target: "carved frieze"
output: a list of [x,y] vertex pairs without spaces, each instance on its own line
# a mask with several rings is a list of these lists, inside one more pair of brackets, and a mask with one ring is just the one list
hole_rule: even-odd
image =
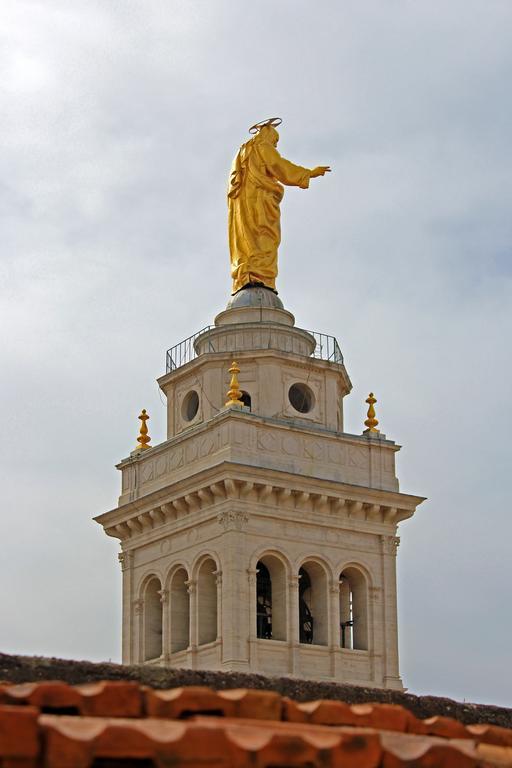
[[232,530],[242,530],[247,524],[249,520],[249,513],[238,510],[224,510],[218,514],[217,519],[219,523],[224,529],[225,531]]
[[[181,470],[188,471],[197,463],[203,461],[226,446],[243,451],[245,455],[254,455],[254,463],[258,463],[261,453],[275,456],[275,465],[278,469],[280,461],[289,462],[290,458],[298,462],[304,462],[304,471],[310,471],[312,462],[316,463],[321,476],[356,484],[370,484],[370,453],[366,445],[356,445],[352,442],[344,442],[343,438],[324,435],[309,435],[289,429],[235,422],[211,428],[207,434],[180,436],[180,443],[176,445],[169,444],[162,453],[140,457],[137,462],[138,476],[138,495],[143,494],[146,487],[171,481],[173,475]],[[385,446],[371,448],[379,454],[382,470],[379,476],[385,477],[385,485],[390,490],[396,490],[396,481],[394,477],[394,452]],[[122,468],[122,486],[123,494],[135,489],[135,467],[131,464]]]

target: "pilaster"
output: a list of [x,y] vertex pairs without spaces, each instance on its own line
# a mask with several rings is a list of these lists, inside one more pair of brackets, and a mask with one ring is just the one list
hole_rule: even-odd
[[122,662],[125,664],[133,663],[133,644],[134,628],[132,604],[133,596],[133,562],[134,556],[131,550],[123,551],[118,554],[118,559],[120,563],[122,572]]

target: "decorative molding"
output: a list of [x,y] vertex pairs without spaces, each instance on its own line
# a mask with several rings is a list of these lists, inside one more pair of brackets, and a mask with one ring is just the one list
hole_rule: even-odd
[[389,555],[396,556],[398,548],[400,544],[400,537],[396,536],[381,536],[382,543],[384,552]]
[[166,589],[161,589],[163,590],[158,590],[158,594],[160,595],[160,601],[163,605],[167,603],[168,601],[169,595],[169,591]]
[[222,586],[222,570],[218,569],[220,570],[217,570],[213,571],[213,575],[215,576],[215,580],[217,588],[220,589]]
[[134,614],[137,615],[141,615],[143,611],[144,605],[144,600],[140,598],[141,599],[134,600],[133,602],[133,606]]
[[123,551],[118,554],[118,559],[120,563],[122,572],[130,569],[133,565],[134,553],[131,551]]
[[238,510],[226,510],[219,513],[217,517],[219,524],[221,524],[225,531],[232,530],[242,530],[247,524],[249,520],[249,513]]
[[[277,508],[289,511],[295,511],[310,518],[314,515],[333,516],[359,521],[394,524],[411,516],[414,511],[360,499],[347,494],[339,495],[311,492],[275,483],[248,481],[244,479],[225,478],[156,506],[154,505],[141,512],[140,507],[132,512],[132,516],[121,522],[104,526],[107,533],[123,541],[140,535],[144,535],[167,524],[196,513],[205,512],[226,501],[232,501],[237,504],[257,503],[273,510]],[[231,512],[223,512],[218,515],[219,522],[227,529],[233,526],[240,530],[247,521],[247,513],[241,511]],[[373,495],[372,490],[361,488],[363,494],[365,490]]]
[[[279,457],[292,457],[303,465],[302,469],[306,471],[312,461],[320,461],[332,474],[332,480],[340,480],[339,473],[342,468],[345,482],[359,484],[370,485],[370,452],[367,446],[358,444],[351,440],[338,435],[310,434],[295,430],[287,430],[271,425],[255,425],[244,423],[244,440],[237,440],[240,423],[211,426],[206,434],[196,435],[179,434],[166,448],[150,455],[137,457],[137,461],[121,465],[123,494],[143,493],[145,487],[172,481],[177,472],[181,474],[192,465],[204,461],[227,446],[243,445],[244,450],[257,457],[261,452],[275,456],[279,464]],[[376,459],[388,490],[396,490],[394,446],[388,445],[371,446],[379,454]]]

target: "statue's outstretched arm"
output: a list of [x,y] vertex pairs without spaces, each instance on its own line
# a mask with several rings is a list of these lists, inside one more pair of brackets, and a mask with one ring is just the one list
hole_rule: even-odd
[[286,185],[307,188],[309,185],[309,179],[324,175],[326,172],[330,172],[330,167],[326,166],[319,166],[311,170],[293,163],[282,157],[274,147],[266,146],[264,152],[264,157],[269,171],[277,180]]
[[274,147],[268,145],[264,147],[263,156],[267,170],[270,175],[285,185],[290,186],[298,186],[306,189],[309,185],[309,180],[311,176],[311,171],[304,167],[295,164],[282,157]]

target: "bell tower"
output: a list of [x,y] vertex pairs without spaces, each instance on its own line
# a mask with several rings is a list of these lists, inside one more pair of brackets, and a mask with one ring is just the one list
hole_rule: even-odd
[[202,669],[235,670],[294,676],[402,689],[398,660],[396,586],[397,525],[411,516],[423,498],[401,493],[395,471],[395,456],[400,447],[378,431],[372,394],[365,432],[351,435],[344,430],[343,401],[352,388],[336,338],[300,328],[272,289],[251,285],[237,292],[211,325],[168,350],[166,372],[157,382],[167,399],[167,440],[149,448],[146,429],[139,447],[118,465],[123,478],[118,507],[96,518],[107,534],[120,539],[123,580],[123,662]]

